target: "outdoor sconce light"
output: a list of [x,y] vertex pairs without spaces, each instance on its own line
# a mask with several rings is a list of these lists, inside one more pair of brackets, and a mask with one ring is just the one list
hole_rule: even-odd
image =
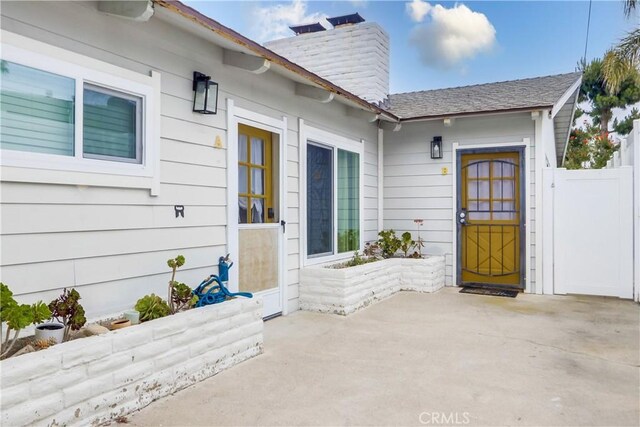
[[194,97],[193,112],[204,114],[217,114],[218,87],[218,83],[211,81],[211,77],[199,72],[193,72],[193,85]]
[[442,137],[440,136],[434,136],[433,140],[431,142],[431,159],[442,159],[443,155],[442,154]]

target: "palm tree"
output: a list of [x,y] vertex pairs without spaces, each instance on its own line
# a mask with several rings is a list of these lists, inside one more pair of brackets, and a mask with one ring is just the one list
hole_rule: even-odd
[[637,0],[625,0],[624,3],[624,10],[625,16],[630,17],[633,12],[636,8],[637,4]]
[[[605,83],[609,92],[616,92],[631,70],[640,68],[640,27],[629,33],[613,48],[606,53],[603,62],[603,71]],[[625,16],[630,17],[634,12],[638,6],[638,0],[624,0],[624,10]]]

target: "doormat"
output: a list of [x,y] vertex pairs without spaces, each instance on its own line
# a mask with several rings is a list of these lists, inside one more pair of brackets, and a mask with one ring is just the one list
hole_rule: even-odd
[[482,295],[503,297],[516,298],[519,292],[514,290],[508,290],[492,288],[463,287],[458,293],[464,293]]

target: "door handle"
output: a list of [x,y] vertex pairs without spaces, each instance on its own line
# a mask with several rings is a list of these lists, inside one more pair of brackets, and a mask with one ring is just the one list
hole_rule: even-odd
[[286,229],[286,221],[281,219],[280,224],[282,227],[282,232],[285,233]]

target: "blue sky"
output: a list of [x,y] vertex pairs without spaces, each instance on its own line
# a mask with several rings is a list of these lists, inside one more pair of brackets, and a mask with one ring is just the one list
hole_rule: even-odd
[[[428,2],[421,0],[413,0],[414,4],[404,1],[315,1],[293,0],[284,2],[266,1],[187,1],[189,5],[227,26],[259,42],[288,35],[286,25],[300,23],[314,22],[323,17],[359,12],[366,20],[379,23],[389,34],[391,41],[391,93],[457,86],[554,74],[574,71],[577,61],[583,56],[589,3],[585,1],[498,1]],[[630,29],[640,24],[639,14],[629,19],[624,17],[621,1],[593,1],[587,59],[599,57]]]

